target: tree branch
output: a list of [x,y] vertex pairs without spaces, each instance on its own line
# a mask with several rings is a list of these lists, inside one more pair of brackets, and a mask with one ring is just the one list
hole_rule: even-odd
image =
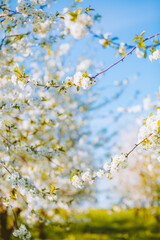
[[126,154],[125,153],[126,158],[140,145],[148,139],[152,134],[151,132],[149,135],[140,142],[138,144],[134,144],[136,145]]
[[[136,49],[137,46],[138,48],[138,44],[132,48],[126,55],[114,63],[104,70],[98,73],[92,77],[91,78],[93,79],[107,71],[122,61],[129,55],[133,53],[132,52]],[[155,34],[149,37],[145,38],[143,42],[144,42],[156,36],[160,35],[160,33],[156,33],[158,34]]]

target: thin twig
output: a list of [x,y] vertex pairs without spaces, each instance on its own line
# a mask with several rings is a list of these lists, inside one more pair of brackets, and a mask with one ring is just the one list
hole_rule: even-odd
[[[107,42],[108,40],[108,46],[119,48],[120,47],[120,43],[116,42],[115,42],[114,38],[115,40],[114,36],[113,38],[106,39],[104,38],[103,34],[99,34],[99,35],[95,33],[89,28],[88,28],[90,33],[94,36],[93,37],[100,39],[105,39]],[[126,43],[125,42],[125,46],[128,50],[129,49],[136,47],[134,45],[130,45]],[[158,43],[154,45],[150,45],[146,46],[146,49],[153,47],[152,46],[156,47],[156,46],[160,45],[160,43]]]
[[148,136],[138,143],[136,144],[135,145],[126,155],[125,153],[126,158],[140,145],[148,139],[152,134],[151,132]]
[[15,219],[13,225],[14,223],[15,228],[18,229],[17,217],[12,207],[13,206],[10,206],[12,210],[14,218]]
[[6,172],[7,171],[11,176],[12,174],[8,168],[0,162],[0,164],[4,169],[5,167]]
[[3,44],[5,40],[5,39],[15,37],[15,38],[18,37],[22,36],[22,37],[26,35],[29,35],[31,33],[29,32],[25,32],[27,33],[19,34],[15,34],[6,36],[6,34],[1,41],[0,46],[0,51],[2,48]]
[[[47,89],[53,87],[54,88],[58,88],[62,87],[63,88],[67,88],[63,85],[54,85],[48,86],[44,84],[39,84],[37,81],[36,86],[41,87],[43,87]],[[29,79],[28,81],[27,79],[27,83],[30,83]]]
[[[93,79],[107,71],[122,61],[136,49],[137,46],[138,48],[138,44],[132,48],[126,55],[114,63],[104,70],[98,73],[94,76],[92,77]],[[144,42],[156,36],[160,35],[160,33],[158,33],[153,35],[149,37],[148,37],[145,39],[144,39],[143,43]]]
[[4,135],[0,133],[0,134],[9,144],[13,145],[13,143],[4,136],[2,136]]
[[5,10],[12,13],[13,14],[21,14],[23,13],[13,10],[9,9],[5,7],[0,6],[0,10],[1,9],[4,11]]
[[[3,164],[0,162],[0,164],[11,176],[12,174],[8,168]],[[27,206],[28,204],[23,195],[16,189],[17,193],[21,196],[23,200],[26,204]]]

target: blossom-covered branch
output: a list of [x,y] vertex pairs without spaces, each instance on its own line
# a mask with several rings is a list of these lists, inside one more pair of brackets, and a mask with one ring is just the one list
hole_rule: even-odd
[[138,142],[127,154],[121,153],[121,155],[117,155],[113,156],[110,164],[106,163],[103,165],[104,170],[100,169],[98,171],[94,172],[93,172],[89,170],[85,172],[78,172],[78,174],[72,176],[71,181],[73,185],[77,188],[82,188],[82,187],[84,183],[88,183],[92,184],[96,178],[96,177],[101,178],[104,176],[110,179],[111,178],[115,175],[115,173],[119,171],[119,169],[124,168],[127,166],[127,161],[128,157],[138,146],[143,145],[144,149],[149,148],[153,150],[156,150],[160,142],[160,112],[158,108],[157,113],[157,115],[150,114],[150,116],[146,119],[144,124],[140,129],[138,137]]
[[[151,36],[146,38],[142,41],[139,42],[136,46],[132,47],[132,48],[127,54],[123,54],[125,55],[120,59],[114,63],[104,70],[100,72],[93,76],[91,77],[94,78],[95,78],[100,75],[107,71],[116,65],[121,62],[123,62],[123,61],[128,55],[132,54],[133,51],[138,47],[139,47],[140,44],[144,44],[142,43],[145,42],[150,39],[152,39],[152,38],[157,36],[160,35],[160,33],[156,33],[158,34],[155,34]],[[145,49],[145,46],[144,47]]]
[[150,134],[138,143],[136,144],[135,145],[129,152],[124,155],[127,157],[137,148],[137,147],[145,142],[152,134],[151,132]]

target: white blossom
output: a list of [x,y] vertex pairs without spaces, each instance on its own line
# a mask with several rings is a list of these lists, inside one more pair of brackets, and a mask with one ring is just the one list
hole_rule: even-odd
[[103,38],[99,39],[99,43],[102,45],[104,45],[106,41],[104,38],[102,39]]
[[82,180],[85,181],[90,181],[91,180],[91,176],[89,171],[85,171],[87,172],[82,173]]
[[103,35],[106,40],[108,39],[111,34],[110,32],[107,32]]
[[76,72],[73,77],[73,83],[77,86],[79,86],[81,82],[81,80],[83,77],[81,72]]
[[126,166],[127,161],[127,157],[123,154],[119,155],[116,155],[112,157],[111,168],[111,172],[114,173],[114,172],[119,170],[119,168],[122,168]]
[[153,62],[153,60],[158,60],[156,59],[160,58],[160,49],[156,49],[151,56],[150,54],[149,56],[149,60]]
[[83,77],[81,81],[81,85],[83,89],[85,89],[89,88],[90,78],[88,77]]
[[14,230],[13,234],[15,237],[19,237],[19,238],[24,240],[27,239],[31,238],[31,234],[30,233],[27,229],[25,225],[21,224],[20,228],[16,230]]
[[104,172],[101,168],[97,173],[97,177],[102,178],[104,176]]
[[72,16],[70,14],[66,13],[64,16],[64,23],[67,29],[69,29],[71,34],[75,39],[79,39],[83,37],[86,32],[86,26],[91,25],[92,23],[92,18],[88,15],[87,15],[84,13],[79,13],[75,20],[73,22],[72,20]]
[[74,175],[71,180],[72,185],[76,187],[77,188],[82,188],[82,183],[80,179],[77,175]]
[[126,50],[125,43],[121,42],[119,48],[118,47],[119,53],[124,54],[125,54]]
[[110,171],[111,167],[111,165],[107,163],[105,163],[103,167],[105,171]]
[[144,57],[144,52],[140,51],[140,50],[137,46],[136,50],[136,54],[138,58],[140,58]]
[[147,138],[143,145],[145,149],[146,148],[150,148],[154,150],[155,149],[159,146],[160,142],[160,115],[153,115],[151,114],[146,120],[144,125],[140,128],[138,136],[138,142],[140,142]]

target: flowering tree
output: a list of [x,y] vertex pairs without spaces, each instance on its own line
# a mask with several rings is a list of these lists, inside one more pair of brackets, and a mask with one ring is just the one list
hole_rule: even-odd
[[[159,216],[156,207],[159,206],[160,200],[159,196],[160,188],[160,180],[159,176],[160,170],[160,155],[159,148],[155,147],[153,143],[154,150],[147,150],[147,152],[140,148],[136,151],[133,154],[129,159],[127,168],[123,169],[113,178],[113,182],[116,190],[121,194],[122,200],[121,205],[125,206],[130,207],[134,206],[138,208],[142,207],[146,207],[151,209],[155,215],[157,220],[159,221]],[[157,97],[156,101],[152,102],[149,94],[143,101],[143,106],[141,106],[141,114],[144,114],[142,109],[147,110],[154,112],[156,108],[158,108],[160,103],[159,98],[159,93],[157,93]],[[122,132],[122,137],[125,144],[120,146],[119,146],[122,151],[126,151],[126,148],[131,148],[131,145],[133,145],[133,141],[136,137],[134,132],[131,131],[129,136],[124,132]],[[146,118],[143,121],[143,117],[139,117],[137,122],[141,125],[142,120],[146,126]],[[153,121],[153,117],[151,112],[149,119],[148,117],[147,122]],[[140,132],[140,138],[142,133],[143,127]],[[154,132],[150,129],[150,133]],[[150,141],[149,137],[147,145]]]
[[[138,142],[132,150],[126,154],[115,155],[110,163],[106,162],[103,168],[96,170],[91,166],[92,160],[90,149],[86,149],[83,129],[87,129],[85,120],[87,107],[90,103],[82,104],[81,95],[88,89],[96,83],[97,77],[124,60],[130,54],[135,50],[138,57],[146,57],[147,51],[151,50],[149,57],[151,61],[160,58],[159,42],[157,37],[160,33],[144,38],[144,32],[132,39],[136,44],[132,46],[124,43],[118,43],[116,38],[107,33],[98,35],[93,30],[94,23],[99,19],[99,14],[94,14],[94,10],[90,6],[84,9],[79,6],[81,0],[75,0],[71,5],[54,14],[51,9],[55,1],[35,0],[18,0],[15,7],[13,2],[6,1],[1,1],[0,8],[0,29],[1,33],[0,50],[0,77],[1,81],[0,90],[1,128],[0,133],[1,149],[0,153],[1,179],[1,220],[3,221],[2,234],[2,239],[9,239],[12,232],[14,236],[23,239],[31,238],[30,232],[25,225],[19,225],[18,215],[30,225],[37,221],[42,222],[48,222],[54,219],[54,209],[58,207],[67,208],[73,199],[79,198],[89,193],[88,188],[82,188],[86,184],[93,184],[96,178],[105,176],[110,179],[121,168],[125,167],[129,155],[136,147],[142,144],[147,148],[157,149],[159,143],[160,115],[150,116],[140,130]],[[109,47],[115,48],[121,56],[119,60],[104,70],[92,75],[88,72],[94,65],[90,59],[85,59],[75,64],[65,55],[72,49],[72,39],[78,40],[88,35],[93,35],[104,48]],[[5,219],[9,213],[13,219],[10,229],[7,229]],[[146,42],[152,39],[153,41],[146,46]]]

